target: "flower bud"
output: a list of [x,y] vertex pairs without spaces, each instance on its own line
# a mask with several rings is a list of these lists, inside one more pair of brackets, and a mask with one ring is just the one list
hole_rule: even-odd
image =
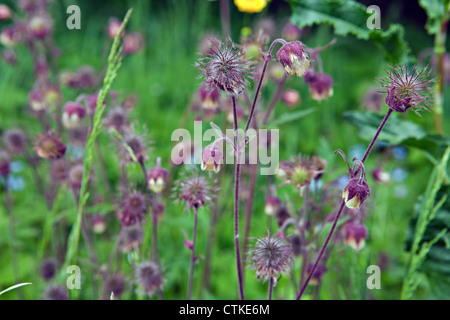
[[52,28],[52,23],[49,17],[48,16],[40,15],[34,15],[29,21],[27,27],[28,31],[32,37],[36,38],[41,40],[44,39],[50,35]]
[[344,200],[347,207],[351,209],[358,209],[363,203],[370,194],[370,189],[367,183],[363,179],[357,178],[352,178],[348,180],[348,181],[344,189],[342,196]]
[[99,214],[96,214],[92,219],[91,223],[94,233],[100,234],[104,232],[106,229],[106,222],[103,216]]
[[72,129],[76,128],[80,125],[80,121],[84,118],[86,114],[86,110],[82,105],[77,102],[67,102],[64,106],[63,108],[62,121],[63,124],[66,129]]
[[267,196],[265,203],[265,212],[267,215],[272,216],[276,214],[281,205],[281,201],[278,197],[274,196]]
[[202,158],[201,169],[204,170],[213,171],[217,173],[220,169],[220,168],[223,163],[223,153],[213,144],[210,145],[204,148],[202,152]]
[[365,238],[366,240],[368,235],[367,228],[362,224],[353,222],[349,222],[344,225],[344,242],[355,250],[358,251],[362,249],[364,247],[365,243]]
[[381,168],[379,167],[372,171],[372,176],[377,182],[381,183],[385,183],[389,181],[390,179],[390,174]]
[[65,145],[56,135],[50,134],[41,134],[37,136],[35,141],[34,148],[37,153],[39,157],[47,159],[57,159],[61,158],[65,155],[66,149]]
[[11,12],[10,8],[6,5],[2,4],[0,4],[0,21],[2,21],[7,20],[11,18]]
[[129,55],[134,54],[140,51],[143,47],[143,38],[141,34],[139,33],[132,33],[124,36],[123,41],[123,53]]
[[308,56],[303,47],[303,43],[299,41],[294,41],[285,44],[281,47],[277,53],[277,57],[280,62],[283,66],[288,74],[292,75],[296,74],[298,77],[303,77],[310,66],[310,60]]
[[302,33],[302,30],[297,26],[289,22],[284,25],[282,32],[282,37],[287,41],[293,41],[297,40],[301,37]]
[[289,107],[294,107],[298,105],[300,103],[301,99],[300,95],[298,91],[293,89],[286,89],[282,94],[281,98],[282,102],[286,104]]
[[148,185],[150,189],[151,190],[156,193],[160,193],[164,189],[167,182],[168,176],[168,171],[160,167],[160,161],[157,161],[157,166],[154,168],[152,168],[148,171],[147,178]]
[[317,73],[313,78],[309,85],[309,88],[312,99],[319,101],[331,97],[333,94],[333,90],[332,86],[333,84],[333,78],[330,76],[326,74],[321,73]]
[[118,33],[119,33],[121,26],[121,21],[116,18],[113,17],[109,19],[107,30],[108,34],[108,36],[112,39],[114,39],[117,34]]
[[206,87],[204,85],[199,88],[198,93],[200,100],[201,107],[208,110],[216,110],[219,106],[220,98],[220,94],[219,90],[215,89],[211,90]]
[[0,34],[0,43],[5,46],[8,47],[12,47],[16,45],[19,41],[19,36],[15,27],[16,26],[8,26],[4,28],[3,29]]
[[41,275],[44,280],[48,281],[52,279],[56,273],[56,269],[57,267],[56,262],[55,260],[51,258],[46,258],[48,259],[43,260],[41,265],[40,267],[40,271]]

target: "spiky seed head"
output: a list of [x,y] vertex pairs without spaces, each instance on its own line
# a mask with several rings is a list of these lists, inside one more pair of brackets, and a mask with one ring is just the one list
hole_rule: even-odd
[[203,79],[203,85],[209,90],[221,90],[228,94],[235,96],[242,92],[250,84],[248,79],[250,71],[249,62],[243,58],[244,52],[238,49],[234,43],[228,38],[226,42],[213,41],[211,45],[211,51],[204,57],[199,59],[195,65],[199,68]]
[[257,239],[253,247],[249,250],[248,257],[249,264],[252,269],[256,271],[256,275],[259,280],[263,282],[272,279],[275,286],[279,276],[279,274],[287,274],[293,261],[292,249],[290,244],[285,242],[280,238],[270,235]]
[[3,136],[3,140],[5,144],[6,147],[11,154],[19,154],[23,153],[26,149],[26,137],[24,133],[21,129],[17,128],[13,128],[11,129],[6,131]]
[[68,300],[68,295],[67,288],[64,287],[59,285],[51,285],[44,290],[43,299],[46,300]]
[[56,270],[57,266],[55,259],[51,258],[47,258],[43,260],[40,267],[40,273],[43,279],[45,279],[47,281],[51,280],[54,276],[56,274]]
[[175,196],[177,200],[183,202],[187,208],[199,208],[203,206],[210,201],[216,196],[217,192],[216,188],[213,185],[206,177],[202,176],[197,172],[194,172],[189,175],[181,179],[176,182],[175,191]]
[[136,224],[129,226],[125,226],[123,230],[122,231],[122,235],[120,243],[121,248],[123,252],[129,252],[140,247],[142,243],[143,239],[143,235],[142,226],[138,224]]
[[140,192],[135,189],[132,193],[125,197],[125,199],[123,200],[121,209],[118,214],[118,218],[123,226],[128,226],[133,225],[139,223],[143,221],[147,210],[147,206],[146,197]]
[[382,88],[382,92],[387,94],[385,100],[386,104],[394,111],[404,113],[410,108],[417,114],[420,109],[425,109],[427,112],[432,99],[432,84],[434,80],[430,78],[430,72],[427,67],[419,70],[418,66],[414,66],[411,72],[408,72],[407,65],[391,67],[387,72],[387,77],[378,79]]
[[164,282],[164,280],[159,267],[155,263],[147,261],[137,265],[135,269],[135,274],[137,282],[141,287],[146,294],[151,297],[155,292],[157,290],[161,288]]

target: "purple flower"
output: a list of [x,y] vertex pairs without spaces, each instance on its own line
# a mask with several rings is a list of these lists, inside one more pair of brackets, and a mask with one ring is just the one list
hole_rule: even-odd
[[342,198],[343,198],[347,207],[353,209],[358,209],[363,203],[370,194],[370,190],[368,184],[361,178],[351,178],[347,183],[342,194]]
[[76,128],[80,125],[80,121],[84,118],[86,114],[86,110],[80,103],[76,102],[68,102],[64,105],[63,110],[62,119],[62,123],[66,129],[72,129]]
[[361,250],[364,247],[365,243],[365,239],[367,239],[368,234],[367,229],[364,225],[359,223],[353,222],[348,222],[344,225],[343,229],[344,233],[344,241],[347,245],[351,247],[357,251]]
[[317,73],[311,80],[309,85],[309,89],[312,99],[319,101],[326,99],[332,96],[333,94],[333,78],[330,76],[326,74],[322,73]]
[[279,61],[283,66],[288,74],[293,75],[295,74],[299,77],[303,77],[306,73],[310,65],[310,60],[304,48],[304,44],[299,41],[294,41],[285,44],[281,47],[277,53],[277,57]]
[[204,148],[202,152],[202,158],[201,169],[210,171],[219,172],[220,168],[223,163],[223,154],[221,150],[212,143],[212,144]]
[[149,170],[147,174],[147,182],[150,189],[151,190],[156,193],[160,193],[165,187],[167,182],[168,176],[168,171],[162,168],[161,167],[161,162],[160,158],[158,158],[156,163],[156,167],[154,168],[149,169]]

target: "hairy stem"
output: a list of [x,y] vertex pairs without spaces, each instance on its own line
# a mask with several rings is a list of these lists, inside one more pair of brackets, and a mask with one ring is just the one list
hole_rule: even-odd
[[191,255],[190,270],[188,288],[187,296],[187,300],[191,300],[193,284],[194,269],[196,260],[195,253],[196,239],[197,235],[198,215],[198,208],[194,206],[194,215],[195,213],[194,219],[193,240],[193,245],[191,251]]
[[232,97],[234,120],[235,141],[236,151],[235,175],[234,196],[234,240],[237,272],[239,289],[239,296],[240,300],[244,300],[243,283],[242,269],[240,253],[239,238],[239,195],[241,155],[240,144],[238,133],[237,117],[236,106],[236,101],[234,96]]

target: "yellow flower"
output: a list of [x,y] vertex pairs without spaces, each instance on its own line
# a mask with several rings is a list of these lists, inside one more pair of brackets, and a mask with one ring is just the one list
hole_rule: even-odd
[[243,12],[252,13],[260,12],[265,8],[267,4],[267,0],[234,0],[235,5],[237,6],[239,11]]

